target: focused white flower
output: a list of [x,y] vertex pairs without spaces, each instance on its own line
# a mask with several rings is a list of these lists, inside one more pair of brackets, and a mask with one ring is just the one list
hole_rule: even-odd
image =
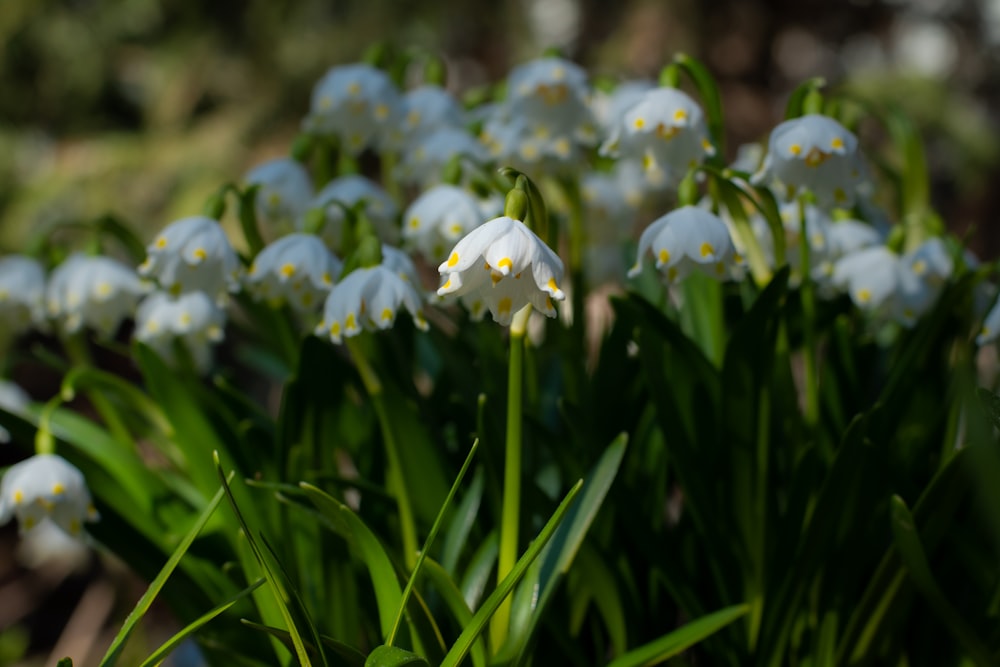
[[438,185],[422,193],[408,208],[403,216],[403,237],[405,242],[431,261],[439,261],[448,249],[463,236],[485,221],[476,198],[464,189],[453,185]]
[[11,467],[0,481],[0,525],[7,523],[13,517],[17,517],[21,533],[29,531],[47,518],[73,536],[81,534],[83,523],[97,521],[99,516],[93,505],[82,473],[62,457],[52,454],[38,454]]
[[69,257],[52,272],[46,290],[46,306],[48,315],[57,322],[66,333],[73,333],[88,325],[102,336],[109,337],[113,335],[122,321],[133,314],[139,298],[148,291],[148,285],[142,282],[133,269],[110,257],[75,254]]
[[640,237],[636,264],[628,271],[628,277],[634,277],[641,272],[643,256],[651,251],[656,261],[656,268],[664,271],[669,282],[678,282],[695,270],[720,280],[726,279],[736,258],[735,249],[726,224],[717,216],[696,206],[684,206],[665,215],[650,224]]
[[490,311],[495,321],[504,326],[509,325],[514,314],[529,303],[545,315],[553,318],[557,314],[551,300],[564,300],[565,294],[559,285],[563,277],[564,269],[562,261],[543,241],[522,222],[505,215],[489,221],[474,229],[458,242],[446,261],[437,268],[444,279],[437,292],[439,296],[451,295],[461,297],[475,317],[481,317],[484,307]]
[[0,340],[20,333],[31,327],[32,323],[40,323],[44,312],[43,305],[45,286],[45,273],[43,267],[36,260],[20,255],[10,255],[0,259]]
[[188,292],[176,297],[164,292],[155,292],[142,301],[137,312],[135,338],[150,347],[171,365],[175,361],[174,342],[178,339],[182,341],[199,372],[206,372],[212,363],[212,347],[224,338],[225,313],[209,295],[201,292]]
[[292,229],[294,225],[307,211],[313,195],[313,187],[309,174],[302,164],[291,158],[279,158],[264,162],[248,172],[244,179],[248,186],[257,185],[258,189],[255,197],[257,219],[267,227],[283,234]]
[[865,172],[855,135],[833,119],[822,115],[811,114],[781,122],[771,133],[767,154],[760,169],[753,177],[754,183],[769,183],[774,180],[786,188],[789,200],[800,188],[812,192],[818,205],[825,207],[837,206],[846,207],[853,204],[859,188],[864,182]]
[[278,239],[261,250],[253,262],[244,279],[244,284],[255,299],[265,300],[276,307],[286,303],[297,311],[306,312],[315,310],[329,292],[342,269],[341,261],[328,250],[322,239],[313,234],[293,233]]
[[428,328],[422,312],[422,300],[414,285],[404,279],[396,272],[384,265],[356,269],[343,278],[331,291],[325,303],[323,317],[315,332],[317,336],[329,336],[334,343],[340,344],[344,338],[358,335],[364,330],[384,330],[393,326],[399,309],[404,308],[409,312],[417,328],[423,330]]
[[[30,397],[20,386],[13,382],[0,379],[0,407],[6,411],[16,415],[22,415],[26,414],[30,401]],[[2,426],[0,426],[0,443],[5,443],[10,441],[10,433]]]
[[176,221],[165,227],[147,248],[147,258],[138,268],[140,275],[155,279],[163,289],[175,295],[190,292],[205,292],[220,300],[224,299],[227,292],[238,292],[242,270],[239,259],[218,221],[205,216],[191,216]]
[[705,157],[716,154],[709,137],[703,112],[694,100],[682,91],[673,88],[661,87],[645,92],[639,100],[624,113],[600,149],[602,154],[640,162],[646,172],[671,184],[679,183],[691,168],[701,163]]
[[318,81],[313,90],[310,111],[303,124],[306,130],[338,137],[343,147],[354,154],[385,140],[388,128],[393,127],[402,115],[403,106],[399,91],[385,72],[365,63],[357,63],[333,67]]
[[324,209],[325,223],[320,233],[321,237],[334,252],[342,252],[342,247],[346,214],[342,206],[350,208],[359,202],[364,201],[363,213],[373,225],[382,240],[392,243],[399,237],[396,221],[399,211],[397,206],[389,194],[379,185],[367,178],[359,175],[349,175],[332,180],[315,196],[312,207]]

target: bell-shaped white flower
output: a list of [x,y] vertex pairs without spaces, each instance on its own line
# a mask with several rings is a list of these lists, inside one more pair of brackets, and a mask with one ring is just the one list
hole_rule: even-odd
[[476,198],[464,189],[453,185],[438,185],[422,193],[408,208],[403,216],[403,237],[405,242],[431,261],[440,261],[449,247],[455,244],[460,238],[485,221]]
[[495,321],[502,325],[509,325],[514,314],[529,303],[545,315],[555,318],[556,312],[551,300],[564,300],[565,294],[558,284],[562,281],[564,270],[562,261],[543,241],[522,222],[505,215],[489,221],[471,231],[457,243],[447,259],[438,267],[444,281],[437,291],[439,296],[453,295],[463,297],[474,317],[482,316],[484,306],[491,312]]
[[589,105],[591,94],[586,71],[575,63],[556,57],[545,57],[514,67],[508,77],[508,97],[505,103],[513,116],[524,119],[529,125],[546,127],[554,134],[560,134],[585,143],[592,143],[596,137],[595,124]]
[[45,273],[43,267],[36,260],[20,255],[10,255],[0,259],[0,340],[20,333],[31,327],[32,323],[41,323],[44,311],[43,306],[45,286]]
[[334,252],[341,252],[346,216],[343,206],[350,208],[359,202],[364,201],[363,213],[373,225],[380,238],[384,241],[392,243],[399,237],[396,222],[399,210],[392,198],[380,185],[361,175],[348,175],[330,181],[314,198],[312,207],[324,209],[325,223],[320,233],[321,237]]
[[[0,379],[0,408],[15,415],[25,415],[31,400],[27,393],[17,384],[6,380]],[[10,433],[0,424],[0,443],[5,443],[10,441]]]
[[0,525],[5,524],[13,517],[17,518],[21,533],[28,532],[44,520],[50,520],[71,535],[80,535],[83,523],[95,521],[100,517],[93,505],[82,473],[62,457],[52,454],[38,454],[11,467],[0,481]]
[[423,315],[421,298],[413,284],[401,277],[399,273],[381,263],[377,266],[356,269],[343,278],[331,291],[324,305],[323,318],[314,333],[319,336],[329,336],[334,343],[340,344],[344,338],[358,335],[364,330],[384,330],[393,326],[399,309],[404,308],[409,312],[417,328],[425,331],[428,327]]
[[287,233],[306,212],[313,196],[313,186],[306,168],[299,162],[291,158],[280,158],[267,161],[255,167],[245,176],[244,180],[248,186],[258,185],[255,201],[256,217],[267,228],[272,229],[281,234]]
[[939,237],[932,237],[921,243],[918,247],[904,255],[903,261],[916,276],[933,287],[941,287],[952,274],[954,267],[954,262],[943,240]]
[[174,341],[180,339],[200,372],[206,372],[212,363],[212,347],[224,338],[225,313],[213,298],[203,292],[188,292],[175,297],[165,292],[155,292],[142,301],[138,308],[136,320],[135,338],[150,347],[169,363],[174,363]]
[[427,84],[407,91],[402,95],[401,120],[389,129],[389,144],[392,149],[399,150],[442,128],[460,128],[464,123],[461,106],[454,96],[440,86]]
[[312,95],[310,113],[304,121],[305,130],[338,137],[343,147],[352,153],[356,154],[385,140],[388,128],[393,127],[401,116],[403,107],[399,91],[385,72],[365,63],[358,63],[332,67],[315,85]]
[[812,192],[818,205],[825,207],[837,206],[846,207],[853,204],[859,188],[863,183],[865,174],[856,136],[834,119],[819,114],[811,114],[781,122],[771,133],[767,154],[760,170],[753,177],[754,183],[768,183],[776,181],[788,189],[789,198],[801,188]]
[[48,315],[57,322],[66,333],[73,333],[88,325],[102,336],[109,337],[113,335],[122,321],[133,314],[138,299],[148,291],[148,286],[140,280],[135,271],[118,261],[109,257],[74,254],[69,257],[52,272],[46,290],[46,306]]
[[692,167],[701,163],[706,156],[714,155],[715,150],[709,139],[704,113],[694,100],[685,93],[674,88],[662,87],[646,91],[640,99],[623,114],[600,150],[603,154],[641,162],[646,173],[657,174],[669,184],[678,183]]
[[315,235],[303,233],[293,233],[278,239],[261,250],[253,262],[244,279],[244,284],[255,299],[265,300],[276,307],[286,303],[299,312],[314,311],[324,300],[342,269],[341,261],[328,250],[322,239]]
[[393,246],[386,244],[382,244],[381,248],[382,260],[381,264],[396,274],[405,281],[418,288],[420,284],[419,276],[413,261],[407,252]]
[[885,246],[879,245],[861,249],[838,260],[834,269],[833,284],[845,290],[859,309],[870,313],[878,319],[894,321],[906,326],[911,326],[934,304],[939,292],[923,281],[914,273],[901,257]]
[[473,135],[462,127],[442,127],[421,136],[408,145],[401,155],[401,161],[397,168],[397,177],[404,182],[428,185],[440,183],[443,170],[453,159],[457,158],[466,163],[481,165],[488,161],[489,155],[485,146]]
[[636,264],[628,271],[628,277],[633,277],[641,273],[643,256],[651,251],[656,261],[656,268],[664,271],[669,282],[677,282],[696,270],[720,280],[726,279],[736,258],[735,249],[726,224],[717,216],[696,206],[684,206],[665,215],[650,224],[640,237]]
[[138,268],[140,275],[155,279],[163,289],[177,295],[188,292],[205,292],[220,300],[224,299],[227,292],[237,292],[242,271],[239,258],[218,221],[205,216],[191,216],[176,221],[165,227],[147,248],[147,258]]
[[606,134],[611,134],[619,125],[626,111],[639,102],[647,92],[657,87],[654,82],[647,80],[634,80],[621,82],[610,92],[596,91],[591,100],[591,110],[598,124]]

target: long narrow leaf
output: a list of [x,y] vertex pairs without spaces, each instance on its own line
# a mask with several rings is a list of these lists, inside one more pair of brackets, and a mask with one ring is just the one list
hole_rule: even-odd
[[612,661],[607,667],[644,667],[660,663],[703,640],[744,615],[749,611],[749,605],[743,604],[725,608],[700,618]]

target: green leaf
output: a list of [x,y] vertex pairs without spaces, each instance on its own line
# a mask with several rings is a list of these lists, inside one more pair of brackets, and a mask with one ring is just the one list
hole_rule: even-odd
[[170,557],[155,579],[151,582],[148,588],[127,618],[109,648],[101,662],[101,667],[112,665],[116,663],[127,640],[135,627],[147,611],[188,549],[214,512],[218,506],[223,496],[223,489],[219,489]]
[[[429,557],[424,564],[423,576],[429,580],[440,595],[459,626],[464,628],[472,621],[473,613],[462,594],[449,574],[442,566]],[[487,667],[486,647],[483,637],[478,637],[470,650],[470,654],[474,667]]]
[[607,667],[643,667],[660,663],[703,640],[744,615],[750,610],[746,603],[725,608],[700,618],[649,643],[613,660]]
[[535,539],[510,572],[484,602],[464,629],[441,663],[439,667],[457,667],[469,652],[475,641],[503,601],[509,596],[547,544],[566,515],[582,486],[584,480],[579,480],[571,489]]
[[998,396],[991,391],[985,388],[978,388],[977,395],[984,410],[990,419],[994,427],[1000,429],[1000,396]]
[[454,574],[463,549],[466,545],[470,533],[478,518],[484,487],[484,479],[483,468],[478,468],[463,498],[456,508],[442,546],[441,565],[448,572]]
[[[340,659],[340,663],[349,667],[364,667],[366,656],[356,649],[344,643],[325,635],[320,635],[320,639],[325,647],[329,649]],[[282,629],[253,622],[247,619],[241,619],[241,623],[247,627],[264,633],[277,639],[287,647],[291,653],[295,650],[290,633]],[[307,645],[306,649],[315,652],[315,647]]]
[[392,646],[380,646],[373,650],[365,662],[365,667],[429,667],[429,663],[421,657],[411,652]]

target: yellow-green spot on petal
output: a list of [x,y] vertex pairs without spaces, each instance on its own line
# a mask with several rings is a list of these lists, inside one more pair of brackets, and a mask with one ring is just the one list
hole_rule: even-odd
[[111,285],[106,282],[101,282],[96,286],[95,291],[97,296],[102,298],[106,297],[110,295],[112,291]]
[[797,144],[791,144],[788,149],[789,153],[794,156],[799,156],[802,151],[801,145]]
[[384,308],[381,314],[381,320],[384,322],[393,320],[393,313],[392,309],[387,307],[388,308]]
[[23,526],[25,530],[29,530],[33,528],[36,523],[33,517],[29,516],[24,518],[23,522]]
[[441,287],[440,289],[445,290],[450,289],[451,285],[451,279],[449,278]]
[[457,223],[453,223],[449,228],[449,231],[452,235],[457,236],[461,234],[463,230],[463,226]]
[[192,252],[192,257],[200,261],[206,259],[207,253],[205,249],[201,247],[197,247]]
[[421,226],[421,222],[418,217],[414,216],[415,217],[411,217],[408,223],[410,228],[415,230]]
[[512,267],[512,261],[509,257],[505,257],[500,259],[497,263],[497,268],[500,269],[506,268],[509,272]]
[[547,283],[547,286],[553,293],[559,291],[559,288],[555,278],[550,278]]
[[676,267],[671,267],[668,271],[667,276],[669,281],[674,281],[678,278],[679,273]]
[[927,269],[927,265],[925,261],[921,259],[917,259],[919,260],[914,261],[911,268],[914,274],[921,276],[925,273]]
[[421,114],[418,110],[414,109],[409,111],[407,115],[407,122],[411,127],[417,125],[420,121]]
[[387,105],[383,104],[378,104],[375,109],[375,115],[377,119],[382,120],[386,119],[389,114],[389,110]]
[[725,265],[722,261],[715,264],[715,273],[719,276],[725,276]]
[[279,272],[284,278],[289,278],[293,276],[296,272],[296,268],[294,264],[290,263],[286,263],[280,267]]
[[865,288],[861,288],[856,292],[856,296],[857,300],[861,303],[868,303],[871,299],[871,293],[869,289]]
[[340,323],[336,321],[331,323],[329,328],[331,335],[336,336],[340,336],[341,327]]
[[701,245],[699,250],[702,258],[704,258],[715,254],[715,250],[711,243],[707,242],[703,242]]
[[19,489],[14,491],[13,496],[13,500],[15,505],[20,505],[24,499],[24,495],[22,490]]
[[162,236],[157,238],[154,245],[158,249],[163,249],[167,247],[168,243],[167,239]]
[[459,261],[459,257],[457,253],[452,252],[447,261],[447,267],[454,267]]
[[331,274],[328,272],[324,272],[322,275],[322,281],[324,285],[328,286],[332,285],[333,282]]
[[641,117],[637,117],[633,122],[634,129],[641,130],[645,125],[645,119]]
[[831,141],[831,148],[835,150],[841,150],[844,146],[844,142],[842,138],[838,137],[834,137]]
[[506,314],[511,311],[512,303],[511,299],[508,297],[503,297],[498,303],[497,309],[499,314]]
[[81,529],[80,521],[76,519],[70,519],[68,526],[69,531],[73,536],[79,533]]
[[658,261],[662,264],[669,262],[671,255],[667,249],[660,249],[658,253]]
[[192,318],[189,312],[184,312],[179,316],[179,320],[182,326],[186,326],[190,325]]
[[348,85],[347,90],[350,95],[356,95],[360,94],[361,90],[361,85],[357,82],[353,82]]
[[65,492],[65,488],[63,484],[57,482],[52,485],[51,491],[53,495],[60,495]]
[[678,122],[682,121],[687,120],[688,114],[686,110],[682,109],[677,109],[673,115],[673,119]]
[[352,313],[348,313],[345,319],[345,330],[349,331],[357,329],[357,325],[355,315]]
[[843,203],[847,201],[847,195],[843,189],[838,187],[839,188],[835,188],[833,193],[835,201],[839,203]]

